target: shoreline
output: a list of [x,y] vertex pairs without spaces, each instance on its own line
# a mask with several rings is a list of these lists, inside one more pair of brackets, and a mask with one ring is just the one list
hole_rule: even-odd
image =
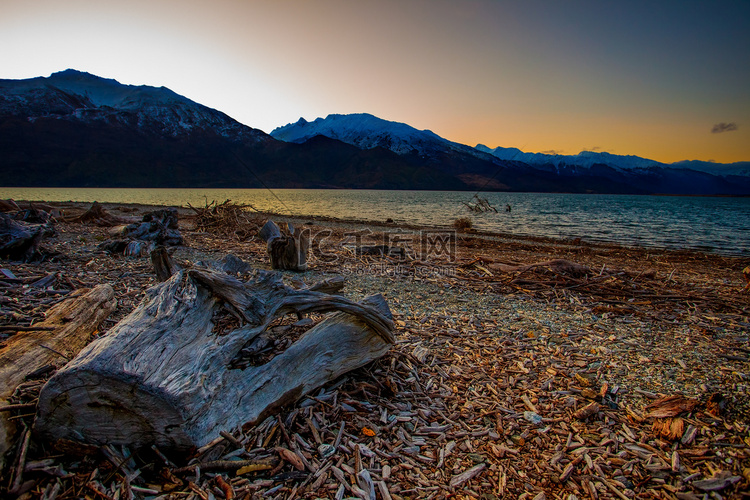
[[[150,189],[138,194],[137,189],[105,191],[92,188],[67,191],[61,189],[8,191],[17,199],[92,200],[127,200],[161,205],[184,206],[187,200],[197,207],[212,199],[218,202],[226,198],[251,204],[283,214],[292,213],[299,216],[311,216],[310,212],[337,217],[372,221],[373,225],[391,218],[401,225],[419,225],[427,221],[435,221],[448,228],[457,218],[469,214],[480,233],[501,235],[505,232],[512,237],[531,238],[541,235],[556,239],[573,239],[580,237],[593,244],[616,244],[658,249],[690,250],[733,256],[750,257],[750,248],[740,235],[748,229],[742,214],[747,214],[750,207],[740,199],[732,201],[723,197],[710,197],[712,201],[668,200],[663,197],[637,197],[609,195],[589,195],[514,193],[491,193],[490,201],[500,207],[509,201],[515,209],[512,214],[470,214],[461,206],[462,194],[457,192],[434,195],[395,191],[359,193],[351,190],[340,195],[337,191],[291,190],[286,194],[278,193],[284,201],[275,198],[266,190],[168,190]],[[383,206],[377,205],[382,197]]]
[[[583,246],[613,250],[653,253],[672,253],[679,254],[692,253],[735,259],[746,259],[750,264],[750,255],[699,248],[676,248],[664,246],[656,246],[629,244],[599,240],[591,240],[580,237],[572,238],[560,238],[544,236],[523,235],[494,231],[472,229],[457,232],[462,238],[479,238],[499,242],[525,242],[553,247],[560,246]],[[394,231],[405,230],[415,231],[426,230],[453,230],[452,225],[440,225],[418,224],[399,221],[392,222],[362,219],[349,219],[318,215],[294,214],[292,215],[251,209],[250,213],[263,217],[303,224],[307,222],[330,224],[344,228],[359,228],[370,226]],[[124,207],[144,212],[158,208],[175,207],[182,216],[192,216],[195,212],[187,205],[157,205],[137,203],[101,202],[101,206],[108,210]],[[58,201],[50,202],[42,200],[14,200],[20,204],[47,204],[61,208],[69,208],[84,210],[91,206],[92,202]],[[194,207],[199,209],[204,207]]]
[[[749,367],[750,294],[743,292],[745,259],[698,252],[662,250],[514,237],[491,239],[469,234],[459,235],[455,255],[439,254],[429,259],[397,261],[377,256],[357,256],[346,243],[346,233],[367,228],[371,223],[273,215],[276,222],[292,221],[316,231],[333,231],[320,245],[335,261],[311,256],[309,272],[282,274],[285,282],[311,284],[338,274],[345,277],[344,295],[357,300],[376,292],[385,295],[397,326],[397,342],[385,357],[322,388],[314,397],[305,397],[257,427],[232,431],[238,440],[252,444],[241,457],[248,458],[284,447],[302,455],[314,471],[304,478],[284,480],[259,473],[225,477],[238,491],[255,496],[273,491],[287,496],[332,497],[347,484],[356,486],[356,469],[364,463],[376,483],[382,483],[391,498],[479,498],[484,494],[531,499],[544,492],[549,497],[597,498],[702,494],[700,481],[719,481],[719,472],[732,479],[720,491],[727,498],[738,498],[750,485],[750,393]],[[44,243],[61,256],[42,263],[25,264],[1,261],[23,284],[45,275],[55,276],[55,293],[107,282],[113,285],[119,306],[101,331],[101,335],[132,310],[155,280],[148,258],[121,257],[97,249],[110,236],[107,229],[89,224],[57,222],[57,235]],[[231,253],[257,269],[269,269],[264,242],[254,236],[267,215],[254,215],[221,233],[197,231],[193,209],[181,207],[179,224],[186,243],[172,251],[175,262],[187,267]],[[683,426],[679,433],[660,428],[664,419],[648,415],[661,396],[678,396],[695,402],[695,410],[676,413],[670,422]],[[21,312],[31,319],[44,312],[45,291],[18,284],[0,288],[10,299],[31,301]],[[102,203],[112,215],[137,216],[158,206]],[[167,494],[171,485],[138,462],[150,485]],[[331,458],[317,456],[317,441],[339,444]],[[88,479],[95,465],[108,471],[113,465],[92,458],[88,469],[72,469]],[[68,471],[82,461],[72,455],[54,458]],[[583,267],[572,273],[553,264],[560,259]],[[214,484],[213,476],[204,474],[198,487],[209,492]],[[120,488],[116,479],[109,483],[99,477],[103,490]],[[91,204],[82,202],[69,209],[83,212]],[[381,225],[374,237],[399,226]],[[43,476],[34,476],[42,488],[52,483]],[[39,447],[32,460],[49,459]],[[710,405],[718,393],[723,407]],[[297,434],[302,441],[284,440]]]

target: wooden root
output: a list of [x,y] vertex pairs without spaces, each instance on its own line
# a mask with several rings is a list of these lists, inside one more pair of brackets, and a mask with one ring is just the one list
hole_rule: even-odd
[[[66,439],[94,444],[124,444],[136,447],[155,445],[160,448],[187,449],[205,445],[222,431],[229,431],[246,423],[257,423],[279,406],[290,403],[324,383],[382,356],[394,341],[393,325],[387,305],[381,295],[370,298],[361,304],[310,289],[294,290],[284,285],[277,273],[259,272],[247,284],[219,271],[195,270],[178,272],[166,281],[150,289],[147,297],[134,312],[120,322],[105,336],[93,342],[75,359],[52,377],[41,391],[35,429],[49,439]],[[232,363],[242,348],[264,332],[271,322],[284,314],[340,310],[311,329],[285,351],[264,364],[240,369],[232,368]],[[220,332],[218,316],[234,316],[234,330]]]

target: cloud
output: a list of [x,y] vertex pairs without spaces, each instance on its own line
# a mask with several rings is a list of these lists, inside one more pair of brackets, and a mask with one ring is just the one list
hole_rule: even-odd
[[713,134],[733,131],[735,131],[738,129],[738,125],[734,122],[726,123],[722,122],[714,125],[711,131]]
[[551,150],[541,151],[542,154],[553,155],[560,155],[564,154],[564,150],[553,150],[555,149]]

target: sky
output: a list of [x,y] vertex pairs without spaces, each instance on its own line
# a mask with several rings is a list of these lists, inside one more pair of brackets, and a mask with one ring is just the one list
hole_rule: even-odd
[[447,139],[469,145],[516,147],[527,152],[574,154],[584,150],[640,156],[668,163],[687,159],[722,162],[750,161],[750,1],[530,0],[127,0],[0,0],[0,78],[17,79],[45,76],[70,68],[133,85],[163,86],[204,105],[217,109],[247,125],[267,132],[303,117],[309,121],[335,113],[366,113],[431,131]]

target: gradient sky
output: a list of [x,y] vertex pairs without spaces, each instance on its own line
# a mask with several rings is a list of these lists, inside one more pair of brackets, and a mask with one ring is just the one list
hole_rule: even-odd
[[729,162],[750,160],[750,0],[712,1],[440,0],[117,0],[0,0],[0,78],[30,78],[72,68],[129,84],[163,85],[197,102],[220,110],[247,125],[267,131],[304,117],[307,121],[333,113],[364,112],[432,131],[445,138],[468,145],[517,147],[525,151],[575,154],[584,149],[636,155],[666,162],[693,159]]

